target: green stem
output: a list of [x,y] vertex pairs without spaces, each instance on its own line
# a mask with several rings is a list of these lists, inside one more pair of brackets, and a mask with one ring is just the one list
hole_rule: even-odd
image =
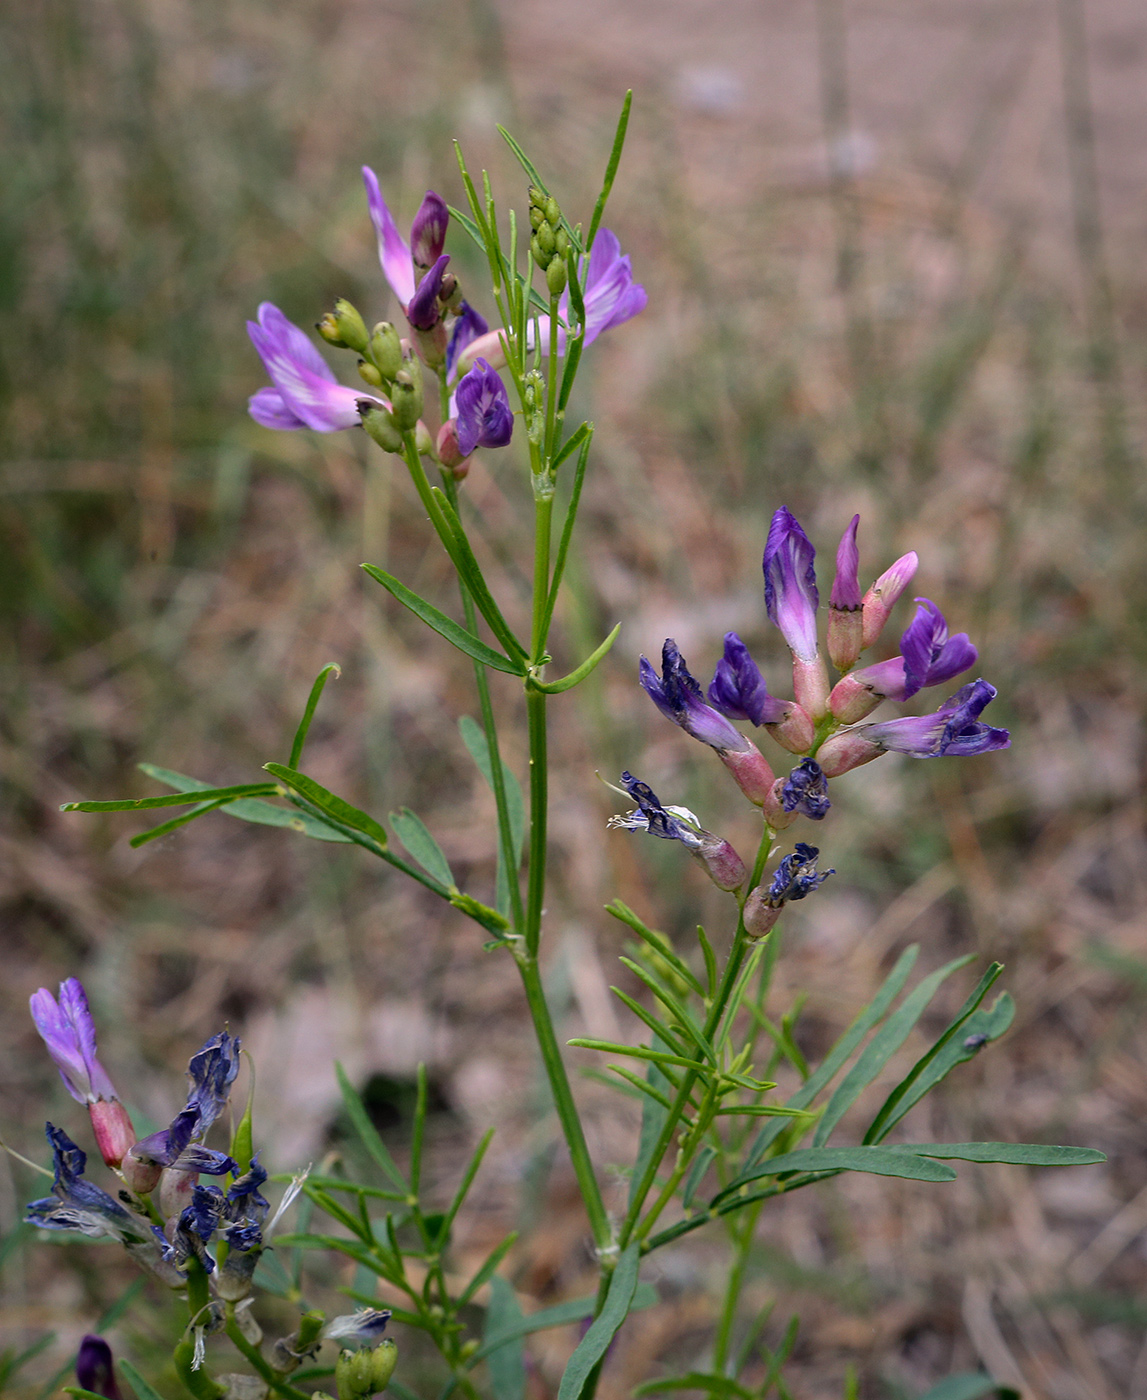
[[229,1339],[259,1373],[263,1380],[278,1394],[289,1397],[293,1400],[310,1400],[310,1395],[293,1386],[274,1371],[256,1347],[251,1344],[243,1334],[235,1320],[233,1304],[228,1307],[224,1329]]
[[525,953],[517,959],[540,1053],[545,1067],[558,1117],[568,1148],[595,1242],[599,1250],[610,1245],[610,1224],[597,1180],[545,997],[538,963],[532,955]]
[[712,1369],[714,1373],[723,1374],[731,1341],[738,1303],[743,1286],[752,1242],[763,1202],[758,1200],[747,1212],[739,1234],[734,1223],[730,1229],[736,1248],[733,1264],[728,1276],[721,1315],[715,1340]]
[[[548,807],[548,768],[546,694],[527,685],[527,710],[530,762],[530,840],[525,934],[527,955],[535,959],[539,948],[545,887]],[[553,504],[552,493],[536,497],[535,559],[531,637],[531,662],[534,667],[541,667],[545,651],[546,604],[548,597]]]
[[544,441],[545,470],[549,473],[556,445],[554,438],[557,391],[557,371],[559,338],[558,312],[559,298],[551,296],[550,303],[549,330],[549,351],[547,371],[546,420]]

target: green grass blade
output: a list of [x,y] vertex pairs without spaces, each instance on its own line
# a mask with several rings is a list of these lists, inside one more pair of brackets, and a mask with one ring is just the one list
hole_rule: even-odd
[[639,1019],[653,1032],[654,1036],[662,1040],[667,1050],[681,1053],[684,1047],[679,1043],[679,1038],[671,1028],[667,1026],[634,999],[615,986],[610,985],[610,989],[626,1006]]
[[563,1373],[559,1387],[558,1400],[580,1400],[587,1381],[602,1359],[629,1312],[637,1284],[640,1261],[640,1243],[634,1240],[620,1255],[601,1311],[572,1355]]
[[411,857],[433,877],[450,890],[458,888],[449,864],[437,842],[420,818],[407,807],[398,812],[391,812],[389,819],[393,830]]
[[522,677],[526,672],[525,665],[510,659],[495,651],[431,604],[412,591],[391,575],[373,565],[363,564],[362,569],[378,582],[400,602],[446,640],[465,654],[491,668]]
[[292,744],[288,765],[291,769],[297,769],[313,717],[327,681],[332,674],[337,678],[341,676],[341,668],[335,663],[328,663],[320,671],[313,684],[299,725]]
[[346,1075],[341,1063],[335,1062],[336,1075],[346,1110],[366,1151],[371,1158],[403,1193],[404,1197],[409,1194],[409,1187],[369,1117],[361,1098]]
[[505,1341],[489,1350],[486,1357],[493,1394],[500,1400],[524,1400],[526,1383],[524,1348],[524,1335],[517,1329],[525,1318],[511,1284],[495,1273],[490,1279],[490,1299],[487,1309],[483,1335],[486,1342],[500,1334],[510,1334]]
[[625,96],[603,182],[601,191],[595,206],[585,241],[585,248],[587,252],[591,250],[618,169],[624,146],[632,102],[632,90],[628,90]]

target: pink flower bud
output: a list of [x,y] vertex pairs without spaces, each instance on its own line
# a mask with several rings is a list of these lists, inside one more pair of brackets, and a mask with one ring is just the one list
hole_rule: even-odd
[[117,1170],[122,1160],[136,1140],[136,1135],[128,1112],[118,1100],[100,1100],[89,1105],[89,1115],[96,1143],[106,1165]]
[[822,657],[818,653],[808,660],[793,653],[793,682],[796,701],[814,722],[824,717],[828,711],[829,684],[826,668]]
[[863,613],[860,607],[852,609],[840,609],[830,604],[827,629],[827,650],[833,665],[842,672],[846,672],[854,666],[863,648]]
[[766,725],[769,733],[781,746],[793,754],[800,755],[808,753],[815,739],[815,727],[811,718],[802,706],[793,702],[788,705],[786,713],[780,722]]
[[862,645],[866,649],[877,640],[895,604],[914,576],[918,566],[918,555],[913,551],[901,557],[880,576],[865,595],[862,605],[863,617]]
[[730,892],[737,890],[747,879],[748,871],[740,856],[728,841],[706,833],[701,845],[694,853],[698,861],[702,864],[710,878],[720,889]]
[[732,775],[744,794],[754,805],[762,806],[768,797],[776,780],[769,763],[751,741],[746,740],[747,750],[717,750],[718,755]]
[[784,809],[782,797],[786,779],[778,778],[771,789],[763,805],[763,814],[768,825],[775,831],[779,831],[791,825],[800,814],[796,810],[788,811]]
[[751,893],[746,901],[742,916],[748,938],[755,941],[763,938],[769,934],[779,919],[782,909],[781,905],[770,905],[763,887],[757,887]]
[[817,760],[827,778],[834,778],[880,756],[885,750],[855,732],[845,731],[828,738],[818,751]]
[[120,1170],[126,1185],[138,1195],[149,1195],[158,1184],[164,1169],[159,1163],[144,1161],[136,1157],[129,1151],[122,1159]]

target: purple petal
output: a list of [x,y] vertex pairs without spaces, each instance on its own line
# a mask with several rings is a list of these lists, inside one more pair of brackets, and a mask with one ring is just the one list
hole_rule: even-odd
[[447,350],[446,364],[447,380],[452,379],[460,356],[474,341],[488,332],[488,324],[484,318],[464,300],[454,322]]
[[862,597],[859,585],[859,554],[857,542],[857,534],[860,516],[855,515],[843,535],[836,555],[836,572],[830,596],[830,605],[835,608],[853,611],[861,607]]
[[266,387],[257,391],[248,399],[248,410],[251,417],[262,426],[271,429],[285,431],[305,429],[308,425],[288,407],[277,389]]
[[76,1374],[78,1387],[111,1400],[121,1400],[114,1372],[112,1352],[108,1344],[102,1337],[92,1334],[86,1334],[81,1341],[76,1363]]
[[903,657],[897,656],[850,673],[850,679],[870,688],[873,694],[896,701],[905,700],[905,663]]
[[436,326],[441,318],[441,311],[438,302],[444,272],[450,260],[449,255],[439,257],[429,271],[422,278],[407,307],[407,318],[413,328],[421,330],[430,330]]
[[464,459],[478,446],[487,447],[504,446],[510,441],[513,427],[513,416],[505,387],[499,375],[486,360],[479,358],[459,383],[455,394],[458,449]]
[[831,806],[828,796],[827,781],[820,766],[812,758],[805,758],[792,771],[783,784],[781,791],[781,804],[785,812],[799,812],[813,820],[819,821],[825,817]]
[[637,315],[647,305],[647,294],[642,286],[633,282],[630,258],[621,254],[619,242],[611,230],[604,227],[598,230],[590,256],[585,296],[586,320],[585,343],[589,344],[603,332]]
[[926,598],[917,598],[917,613],[901,639],[901,651],[904,658],[906,679],[904,698],[909,698],[923,687],[942,683],[974,665],[979,655],[965,633],[949,639],[946,621],[937,606]]
[[44,1041],[70,1095],[80,1103],[87,1103],[89,1082],[83,1053],[75,1027],[51,993],[42,987],[30,999],[30,1011],[38,1032]]
[[96,1028],[82,984],[76,978],[68,978],[60,986],[60,1007],[74,1026],[92,1090],[98,1098],[109,1100],[116,1098],[114,1087],[97,1057]]
[[427,191],[413,222],[411,233],[411,254],[414,265],[426,270],[442,255],[449,218],[448,208],[444,200],[434,191]]
[[[274,306],[265,302],[259,309],[259,322],[247,322],[248,332],[282,401],[284,410],[315,431],[329,432],[358,425],[360,420],[356,402],[361,393],[335,383],[333,374],[301,330],[295,326]],[[263,398],[258,405],[259,411],[279,410]]]
[[811,661],[817,657],[816,612],[819,602],[814,565],[815,551],[800,525],[786,507],[781,506],[773,516],[764,555],[765,596],[768,615],[782,633],[793,652],[802,660]]
[[942,704],[936,712],[926,716],[900,719],[858,728],[856,733],[887,750],[907,753],[915,757],[968,756],[1008,747],[1011,743],[1008,731],[991,727],[979,721],[979,715],[998,692],[982,678],[966,685]]
[[758,726],[782,721],[788,708],[787,703],[769,695],[764,678],[745,645],[735,632],[728,632],[724,639],[724,655],[717,665],[713,680],[707,691],[710,704],[723,715],[731,719],[747,720]]
[[363,166],[362,173],[367,193],[369,213],[376,231],[380,263],[385,277],[395,295],[405,310],[415,292],[415,284],[411,250],[401,235],[381,193],[376,175],[369,167]]
[[752,745],[717,710],[706,704],[699,684],[689,671],[674,641],[667,638],[662,651],[662,674],[659,680],[647,658],[641,657],[639,668],[640,683],[663,714],[695,738],[720,751],[746,752]]

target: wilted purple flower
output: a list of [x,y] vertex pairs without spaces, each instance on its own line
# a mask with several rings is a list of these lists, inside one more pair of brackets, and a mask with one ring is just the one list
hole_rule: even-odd
[[446,354],[446,374],[448,382],[452,380],[461,355],[478,338],[486,335],[488,331],[488,322],[476,310],[463,300],[459,307],[457,316],[453,324]]
[[202,1172],[218,1176],[234,1170],[235,1164],[228,1155],[203,1147],[201,1140],[222,1111],[229,1097],[231,1085],[238,1074],[240,1041],[222,1031],[203,1045],[190,1060],[188,1070],[191,1086],[186,1105],[168,1127],[136,1143],[129,1154],[138,1161],[176,1168],[182,1172]]
[[805,898],[836,872],[832,869],[822,872],[817,872],[816,865],[820,849],[798,841],[794,848],[794,852],[781,860],[768,891],[768,899],[772,904],[780,905]]
[[811,758],[806,757],[792,771],[782,785],[780,797],[783,810],[787,813],[798,812],[815,821],[823,820],[831,805],[827,793],[827,781],[819,764]]
[[456,393],[458,450],[464,459],[479,446],[490,448],[504,446],[512,439],[513,415],[505,387],[496,371],[483,359],[478,359],[458,385]]
[[968,756],[1005,748],[1011,744],[1008,730],[992,728],[979,720],[980,714],[997,694],[997,690],[981,678],[967,684],[947,700],[932,715],[902,718],[865,726],[853,732],[883,751],[903,752],[919,758],[942,756]]
[[901,652],[904,663],[905,680],[903,698],[907,699],[924,687],[943,683],[973,666],[979,654],[965,632],[949,637],[946,621],[939,608],[927,598],[916,598],[919,605],[915,618],[901,637]]
[[98,1186],[83,1177],[87,1156],[63,1131],[48,1123],[45,1131],[53,1151],[54,1167],[53,1195],[28,1204],[25,1222],[44,1229],[73,1230],[93,1238],[108,1236],[122,1242],[141,1239],[144,1231],[134,1217]]
[[78,1387],[104,1397],[108,1400],[122,1400],[114,1373],[112,1352],[107,1342],[98,1335],[86,1334],[81,1341],[76,1362],[76,1374]]
[[723,890],[732,891],[743,885],[748,873],[744,863],[729,842],[705,830],[690,809],[678,806],[664,806],[650,787],[626,771],[621,774],[621,782],[632,799],[638,804],[636,810],[628,814],[611,817],[608,828],[647,832],[660,838],[679,841],[701,862],[710,878]]
[[675,642],[668,638],[663,645],[661,678],[657,675],[652,665],[644,655],[639,660],[639,682],[661,712],[693,737],[720,751],[744,752],[752,747],[747,739],[716,709],[706,704],[699,684],[689,671]]
[[790,707],[789,703],[769,695],[764,677],[736,632],[727,632],[724,638],[724,655],[717,665],[713,680],[707,691],[710,704],[723,715],[731,719],[747,720],[758,726],[779,723],[784,720]]
[[449,220],[449,210],[444,200],[435,191],[427,191],[413,221],[411,231],[411,254],[413,263],[423,270],[429,269],[442,254]]
[[415,280],[411,248],[402,237],[381,193],[377,177],[369,167],[363,165],[362,173],[367,193],[369,213],[377,235],[379,256],[383,274],[405,311],[415,291]]
[[192,1204],[183,1210],[175,1221],[168,1223],[167,1232],[159,1226],[153,1227],[153,1232],[160,1247],[163,1260],[183,1272],[191,1258],[196,1258],[208,1274],[215,1272],[216,1263],[206,1248],[223,1216],[225,1201],[222,1191],[218,1187],[195,1184],[192,1194]]
[[257,322],[247,322],[248,332],[275,387],[258,390],[249,400],[249,413],[262,426],[279,430],[310,429],[321,432],[331,432],[359,425],[360,417],[357,402],[364,397],[361,391],[342,386],[306,334],[271,303],[265,302],[259,305]]
[[82,983],[74,977],[60,983],[58,1003],[47,989],[41,987],[30,999],[30,1009],[36,1027],[44,1041],[68,1091],[75,1100],[83,1104],[117,1099],[114,1086],[97,1058],[96,1031]]
[[354,1313],[333,1318],[324,1329],[323,1337],[329,1340],[336,1340],[345,1345],[352,1343],[371,1348],[381,1339],[391,1315],[390,1309],[378,1309],[366,1307],[359,1309]]
[[407,318],[411,326],[417,330],[428,331],[433,329],[442,318],[442,309],[438,301],[442,288],[443,277],[450,259],[449,255],[441,255],[420,282],[407,307]]
[[793,515],[783,505],[773,515],[764,554],[765,599],[768,617],[778,627],[795,656],[806,662],[815,660],[818,653],[816,615],[819,599],[814,566],[815,550]]

